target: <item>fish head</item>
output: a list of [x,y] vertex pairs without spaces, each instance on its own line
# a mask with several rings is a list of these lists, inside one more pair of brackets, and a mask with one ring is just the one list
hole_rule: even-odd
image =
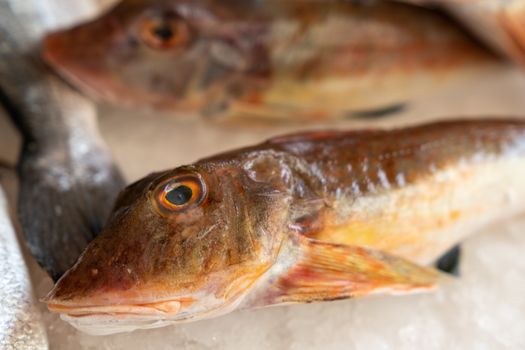
[[145,106],[182,111],[197,111],[208,108],[217,108],[238,95],[248,94],[266,84],[269,73],[268,55],[263,43],[265,24],[261,21],[248,19],[256,14],[248,14],[237,6],[211,1],[173,0],[168,1],[148,0],[126,0],[96,20],[50,34],[45,40],[43,46],[43,55],[47,62],[73,84],[94,97],[121,104]]
[[118,198],[113,212],[104,230],[88,247],[77,262],[57,283],[45,300],[50,310],[61,314],[63,318],[78,328],[92,334],[107,334],[143,328],[157,327],[172,323],[212,317],[226,313],[237,307],[252,286],[272,265],[279,253],[287,220],[287,206],[289,195],[273,172],[266,169],[267,180],[260,171],[254,176],[253,167],[268,165],[264,163],[256,165],[250,160],[245,166],[235,167],[227,165],[221,167],[193,165],[161,173],[155,173],[126,188]]

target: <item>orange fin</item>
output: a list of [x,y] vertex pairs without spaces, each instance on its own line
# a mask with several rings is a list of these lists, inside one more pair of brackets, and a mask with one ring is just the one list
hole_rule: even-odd
[[285,303],[297,303],[332,300],[357,297],[370,294],[385,293],[407,293],[435,288],[438,282],[446,277],[438,271],[432,268],[420,266],[402,258],[398,257],[376,250],[346,245],[336,244],[300,237],[299,244],[286,253],[296,252],[297,257],[283,273],[283,267],[276,266],[275,270],[270,270],[268,279],[264,281],[255,297],[251,298],[250,306],[261,306]]

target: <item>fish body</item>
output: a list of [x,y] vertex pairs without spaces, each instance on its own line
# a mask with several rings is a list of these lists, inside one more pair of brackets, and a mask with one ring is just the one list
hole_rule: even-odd
[[207,115],[227,115],[262,118],[315,119],[338,118],[373,111],[389,110],[404,104],[422,93],[464,78],[496,63],[497,59],[456,24],[441,14],[418,7],[392,2],[357,3],[346,1],[237,1],[133,0],[124,1],[99,19],[50,35],[45,42],[43,54],[49,64],[75,85],[94,96],[120,104],[148,106]]
[[34,5],[20,1],[0,0],[0,103],[22,135],[23,143],[17,168],[20,182],[18,201],[18,215],[28,247],[41,266],[56,280],[73,264],[92,238],[98,233],[111,209],[111,204],[124,183],[123,179],[97,129],[95,109],[91,102],[80,96],[52,74],[34,53],[35,38],[20,21],[15,10],[18,6],[36,11]]
[[518,120],[472,120],[444,122],[391,130],[331,131],[310,132],[274,138],[262,144],[210,157],[189,165],[150,175],[130,186],[120,194],[111,217],[102,233],[91,243],[78,262],[57,284],[45,300],[49,308],[80,329],[95,334],[121,332],[217,316],[238,308],[248,308],[286,303],[331,300],[384,292],[404,293],[432,288],[447,278],[428,266],[481,225],[525,209],[525,122]]

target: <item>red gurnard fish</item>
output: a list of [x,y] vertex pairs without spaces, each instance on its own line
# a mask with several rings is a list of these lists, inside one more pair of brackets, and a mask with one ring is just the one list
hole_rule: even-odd
[[119,104],[150,106],[178,111],[214,115],[293,119],[308,118],[315,119],[336,118],[391,110],[424,93],[474,75],[498,62],[495,56],[444,15],[416,6],[382,1],[363,4],[340,0],[288,1],[189,0],[126,0],[97,20],[49,35],[44,44],[44,58],[65,78],[92,95]]
[[430,266],[480,225],[525,209],[525,120],[472,120],[444,122],[393,130],[331,131],[310,132],[274,138],[261,144],[211,157],[186,166],[152,174],[126,188],[120,195],[105,229],[88,247],[74,267],[63,276],[45,300],[50,310],[58,313],[77,328],[95,334],[120,332],[218,316],[238,308],[350,298],[376,293],[405,293],[432,288],[447,277]]

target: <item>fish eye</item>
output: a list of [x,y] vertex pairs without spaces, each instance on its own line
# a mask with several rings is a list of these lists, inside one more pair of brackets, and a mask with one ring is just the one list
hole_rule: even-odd
[[179,18],[173,17],[167,17],[163,18],[148,18],[143,21],[140,31],[140,35],[144,43],[152,48],[160,50],[183,46],[183,45],[187,44],[190,38],[190,30],[186,22]]
[[179,177],[173,178],[160,184],[157,189],[156,194],[156,201],[160,210],[171,212],[176,211],[180,211],[195,207],[201,203],[205,197],[206,188],[202,179],[196,175],[186,175]]
[[193,190],[187,185],[182,184],[166,192],[164,199],[171,205],[176,206],[180,206],[185,204],[189,202],[193,196]]

